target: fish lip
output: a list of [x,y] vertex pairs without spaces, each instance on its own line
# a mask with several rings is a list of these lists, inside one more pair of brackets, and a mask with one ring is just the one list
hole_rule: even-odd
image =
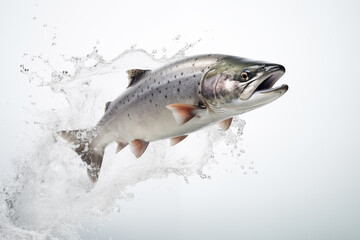
[[281,87],[272,88],[279,79],[283,76],[285,72],[285,68],[281,65],[274,65],[267,67],[265,73],[264,71],[264,75],[250,83],[246,86],[243,92],[246,94],[241,94],[240,99],[243,100],[247,100],[253,96],[255,94],[263,94],[275,92],[279,91],[280,92],[285,92],[288,90],[288,86],[284,83]]

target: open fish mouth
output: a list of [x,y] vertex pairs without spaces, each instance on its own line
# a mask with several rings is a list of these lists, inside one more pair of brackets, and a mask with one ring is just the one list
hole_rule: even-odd
[[244,90],[240,97],[241,100],[246,100],[250,98],[255,94],[260,94],[271,93],[275,92],[284,93],[288,90],[288,85],[284,84],[278,87],[273,87],[278,80],[283,76],[285,72],[285,68],[283,66],[279,65],[274,65],[276,66],[269,67],[265,74],[256,80],[248,84]]

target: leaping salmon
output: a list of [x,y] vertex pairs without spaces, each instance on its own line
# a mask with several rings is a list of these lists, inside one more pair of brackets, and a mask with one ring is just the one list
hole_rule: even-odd
[[88,176],[95,182],[98,178],[106,146],[110,143],[115,141],[118,145],[116,151],[118,152],[128,145],[136,158],[141,157],[150,142],[162,139],[170,139],[171,146],[177,144],[186,138],[188,134],[209,125],[219,122],[222,129],[227,130],[235,116],[263,106],[275,100],[281,96],[288,90],[288,86],[284,85],[272,88],[274,85],[285,72],[285,68],[281,65],[232,56],[210,54],[185,58],[166,65],[154,71],[150,70],[134,69],[128,71],[129,84],[127,88],[121,95],[111,102],[105,104],[105,113],[96,126],[90,129],[84,129],[58,132],[62,137],[75,145],[74,149],[88,165]]

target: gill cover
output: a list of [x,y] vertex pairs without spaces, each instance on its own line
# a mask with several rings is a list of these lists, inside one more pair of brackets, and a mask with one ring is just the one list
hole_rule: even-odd
[[250,67],[248,70],[247,67],[251,65],[249,60],[243,58],[229,57],[225,57],[210,69],[204,76],[201,83],[201,95],[204,100],[210,105],[215,107],[225,103],[230,100],[234,98],[239,98],[247,83],[251,79],[254,74],[252,73]]

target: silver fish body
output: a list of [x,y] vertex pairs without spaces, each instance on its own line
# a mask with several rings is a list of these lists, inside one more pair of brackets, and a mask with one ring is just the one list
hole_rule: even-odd
[[149,142],[161,139],[171,139],[173,144],[180,142],[190,133],[214,123],[220,122],[225,131],[231,123],[232,117],[259,107],[271,102],[284,94],[288,89],[287,84],[277,88],[271,88],[275,83],[285,72],[285,68],[280,65],[251,60],[225,55],[215,55],[209,54],[182,59],[164,66],[154,71],[137,69],[128,71],[130,82],[129,87],[117,98],[107,105],[105,113],[98,123],[93,129],[85,130],[60,131],[62,137],[79,145],[75,150],[89,166],[88,172],[93,181],[97,180],[101,165],[105,147],[110,143],[114,141],[118,143],[118,152],[128,144],[136,157],[140,157],[146,149]]
[[178,125],[172,113],[167,106],[173,103],[182,103],[201,107],[204,103],[200,95],[201,91],[201,80],[206,72],[223,56],[219,55],[209,55],[206,57],[193,57],[178,61],[151,72],[146,73],[140,81],[130,87],[110,104],[108,109],[97,125],[100,130],[109,135],[100,140],[104,144],[111,142],[115,139],[122,142],[129,142],[134,139],[141,139],[148,142],[160,139],[168,138],[192,132],[212,122],[209,117],[201,119],[197,117],[187,124]]

